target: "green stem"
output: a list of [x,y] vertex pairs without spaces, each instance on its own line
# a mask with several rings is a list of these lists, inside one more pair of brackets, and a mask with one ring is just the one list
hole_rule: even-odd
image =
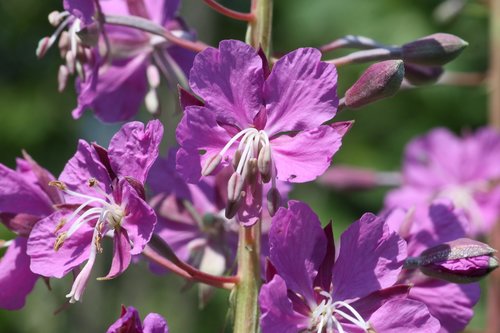
[[273,4],[273,0],[252,0],[252,13],[256,19],[249,22],[247,31],[246,42],[256,48],[261,47],[266,55],[268,57],[270,53],[271,41],[272,20]]
[[253,227],[245,227],[241,225],[239,231],[238,258],[238,275],[240,280],[235,289],[236,295],[234,317],[234,328],[233,333],[257,333],[259,330],[259,319],[258,296],[261,282],[260,271],[260,247],[261,221],[259,220]]

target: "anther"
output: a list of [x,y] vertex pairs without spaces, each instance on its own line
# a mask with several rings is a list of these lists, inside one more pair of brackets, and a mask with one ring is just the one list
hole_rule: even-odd
[[67,190],[67,186],[62,182],[57,180],[53,181],[50,181],[48,184],[49,186],[53,186],[63,191]]
[[266,183],[270,181],[271,177],[271,167],[272,163],[271,158],[271,152],[270,145],[266,144],[260,151],[258,157],[258,164],[259,172],[261,173],[263,181]]
[[46,53],[50,46],[50,38],[48,37],[43,37],[39,42],[36,51],[36,55],[39,59],[43,57]]
[[55,231],[54,229],[54,233],[56,233],[61,229],[62,229],[65,224],[66,224],[67,220],[65,218],[61,218],[61,219],[56,226]]
[[68,233],[64,232],[60,234],[59,234],[56,239],[54,246],[54,250],[57,251],[59,250],[64,243],[67,238],[67,234]]
[[207,176],[211,174],[218,166],[221,162],[222,160],[222,156],[219,154],[217,154],[207,159],[202,169],[202,174],[203,176]]
[[267,196],[267,208],[271,216],[274,216],[281,204],[281,197],[279,192],[276,187],[273,187],[268,191]]

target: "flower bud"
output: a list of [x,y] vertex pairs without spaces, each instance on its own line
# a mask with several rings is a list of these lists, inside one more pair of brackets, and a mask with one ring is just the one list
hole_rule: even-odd
[[388,60],[371,65],[345,94],[345,104],[350,108],[358,108],[381,99],[393,96],[400,88],[404,74],[404,70],[403,61],[399,60]]
[[405,70],[405,77],[409,83],[416,86],[423,85],[432,84],[436,82],[440,78],[444,71],[442,67],[438,66],[424,66],[412,64],[404,64]]
[[475,282],[484,277],[499,266],[497,258],[492,255],[497,251],[483,243],[470,239],[462,238],[436,246],[425,251],[418,258],[409,258],[406,264],[406,268],[414,268],[418,267],[425,275],[455,283],[468,283]]
[[438,33],[424,37],[409,43],[402,45],[402,57],[405,62],[407,62],[424,65],[439,66],[446,64],[458,56],[468,44],[467,42],[451,34]]

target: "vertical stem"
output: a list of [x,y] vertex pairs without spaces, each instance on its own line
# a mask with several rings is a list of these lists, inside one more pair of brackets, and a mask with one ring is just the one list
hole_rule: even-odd
[[[500,0],[490,0],[490,70],[489,74],[490,94],[489,117],[490,125],[500,130]],[[491,275],[488,282],[488,300],[486,333],[500,333],[500,318],[498,317],[500,312],[500,270],[496,270]],[[490,242],[493,248],[500,249],[500,221],[497,222],[491,235]]]
[[272,16],[273,4],[273,0],[252,0],[251,10],[256,19],[251,22],[249,22],[246,39],[247,43],[257,48],[261,47],[266,55],[269,56],[271,44]]
[[261,278],[260,275],[260,245],[261,221],[259,220],[253,227],[245,227],[241,225],[239,231],[238,258],[238,273],[240,280],[236,288],[236,297],[234,317],[234,328],[233,333],[257,333],[259,330],[259,317],[258,298]]
[[[260,268],[260,249],[261,227],[261,218],[257,223],[251,227],[239,226],[239,239],[237,259],[238,259],[238,275],[240,280],[235,289],[235,293],[234,326],[233,333],[255,333],[259,332],[259,315],[258,298],[261,281]],[[255,48],[262,48],[267,57],[269,56],[270,48],[272,21],[272,0],[252,0],[251,11],[255,19],[249,23],[247,31],[246,41]],[[262,183],[257,183],[255,191],[254,200],[260,200],[261,204],[263,197],[263,192]]]

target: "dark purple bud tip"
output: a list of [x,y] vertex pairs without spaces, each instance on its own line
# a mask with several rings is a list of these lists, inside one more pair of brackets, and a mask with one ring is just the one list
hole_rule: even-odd
[[404,75],[404,68],[403,61],[399,60],[388,60],[371,65],[345,94],[345,105],[351,108],[358,108],[378,100],[381,99],[393,96],[400,88]]
[[271,216],[274,216],[276,212],[279,208],[281,204],[281,197],[279,191],[274,187],[273,187],[268,191],[267,196],[267,208]]
[[404,67],[405,67],[405,77],[409,83],[416,86],[423,85],[432,84],[436,82],[440,78],[444,71],[442,67],[438,66],[424,66],[406,63]]
[[84,46],[91,47],[96,46],[99,40],[100,31],[98,25],[95,23],[93,23],[89,25],[84,27],[77,32],[77,34],[81,41]]
[[468,43],[454,35],[442,33],[438,33],[424,37],[409,43],[402,45],[402,57],[404,61],[417,64],[435,66],[440,66],[445,64],[456,58],[468,45]]
[[498,259],[492,255],[497,251],[486,244],[470,239],[463,238],[436,246],[423,252],[414,264],[419,267],[422,272],[429,276],[455,283],[469,283],[478,281],[487,275],[499,266]]

